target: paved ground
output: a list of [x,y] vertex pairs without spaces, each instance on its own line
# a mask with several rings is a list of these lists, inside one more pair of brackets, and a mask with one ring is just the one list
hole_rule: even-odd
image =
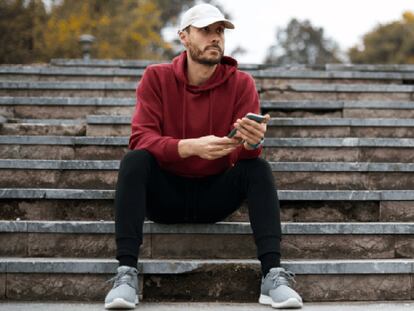
[[[192,303],[141,303],[135,310],[152,311],[200,311],[204,310],[213,311],[262,311],[277,310],[266,306],[262,306],[256,303]],[[393,303],[387,302],[382,303],[378,302],[368,303],[343,303],[339,302],[335,303],[306,303],[302,309],[305,311],[410,311],[414,310],[414,301],[407,301],[403,302],[397,302]],[[38,303],[0,302],[0,311],[90,311],[104,311],[103,304],[65,303]]]

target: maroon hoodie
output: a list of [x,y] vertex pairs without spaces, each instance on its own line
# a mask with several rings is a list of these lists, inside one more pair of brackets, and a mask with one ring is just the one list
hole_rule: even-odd
[[213,160],[206,160],[197,156],[193,156],[183,159],[178,154],[178,143],[180,139],[196,138],[209,135],[226,136],[233,127],[234,122],[249,112],[259,113],[259,100],[253,78],[249,75],[237,69],[237,61],[230,57],[224,56],[211,77],[204,83],[198,86],[190,85],[187,78],[187,54],[184,52],[172,60],[172,64],[161,64],[151,65],[147,67],[136,91],[137,98],[136,107],[132,120],[132,130],[129,142],[129,150],[145,149],[154,155],[162,168],[178,175],[190,177],[199,177],[221,173],[233,165],[240,159],[259,157],[262,148],[250,151],[245,149],[242,145],[230,154],[221,158]]

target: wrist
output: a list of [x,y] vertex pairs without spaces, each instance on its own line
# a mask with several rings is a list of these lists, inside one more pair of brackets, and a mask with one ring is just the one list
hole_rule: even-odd
[[178,152],[181,158],[186,158],[191,156],[196,155],[195,139],[181,139],[178,144]]
[[244,143],[244,147],[248,150],[253,150],[258,149],[262,144],[263,146],[264,138],[263,138],[256,144],[251,144],[247,142]]

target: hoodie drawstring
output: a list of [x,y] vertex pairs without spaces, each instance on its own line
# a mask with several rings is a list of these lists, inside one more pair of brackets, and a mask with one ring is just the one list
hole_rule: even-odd
[[184,140],[186,133],[185,129],[186,117],[186,87],[187,86],[183,85],[183,110],[182,127],[182,136]]
[[210,90],[209,93],[209,135],[212,135],[213,134],[212,127],[212,113],[213,107],[212,94],[212,90]]

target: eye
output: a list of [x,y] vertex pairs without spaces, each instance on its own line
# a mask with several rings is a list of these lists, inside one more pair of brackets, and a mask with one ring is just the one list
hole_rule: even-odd
[[208,30],[210,30],[208,26],[207,26],[203,28],[203,31],[208,32],[210,31]]
[[217,28],[217,32],[220,34],[223,34],[224,32],[224,28],[220,28],[218,30]]

